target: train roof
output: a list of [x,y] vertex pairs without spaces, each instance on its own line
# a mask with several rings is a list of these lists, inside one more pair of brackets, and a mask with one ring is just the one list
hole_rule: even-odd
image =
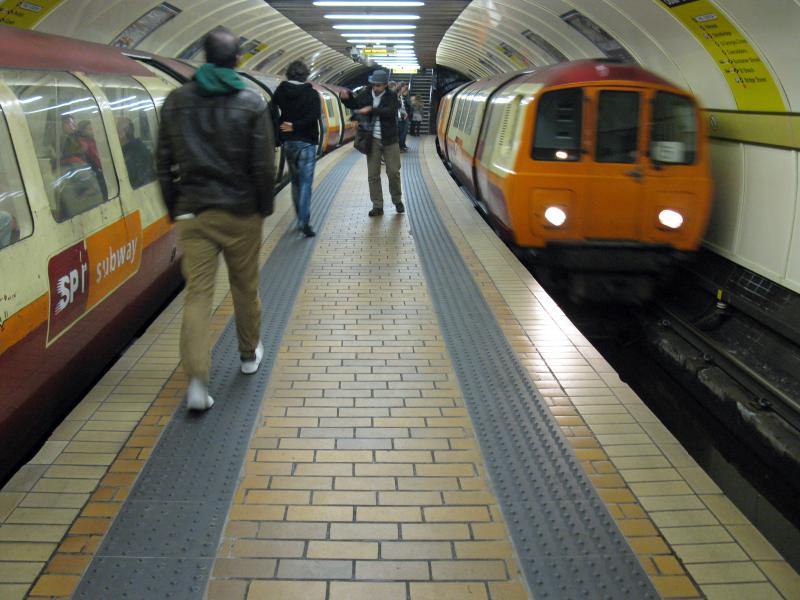
[[125,56],[121,50],[110,46],[31,31],[23,30],[8,26],[0,25],[0,66],[11,68],[80,71],[90,73],[111,73],[148,76],[150,73],[144,66]]
[[615,62],[610,60],[589,59],[583,60],[564,62],[524,72],[521,80],[527,83],[541,83],[547,86],[555,86],[579,83],[593,83],[607,81],[617,81],[621,80],[653,85],[661,85],[676,88],[674,84],[635,64]]

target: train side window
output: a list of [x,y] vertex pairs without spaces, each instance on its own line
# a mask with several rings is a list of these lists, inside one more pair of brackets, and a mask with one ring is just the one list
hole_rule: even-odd
[[579,161],[581,154],[582,111],[583,103],[583,89],[576,88],[548,92],[542,95],[538,103],[538,109],[536,121],[532,156],[533,160],[550,161]]
[[5,149],[0,156],[0,250],[32,235],[33,231],[33,224],[30,208],[22,182],[19,169],[12,146],[4,115],[0,108],[0,148]]
[[653,101],[653,120],[650,147],[650,156],[654,162],[669,164],[692,164],[696,161],[698,131],[695,107],[690,99],[683,96],[665,92],[658,92]]
[[136,189],[156,180],[155,161],[155,150],[158,134],[158,124],[155,105],[150,95],[144,87],[131,77],[114,75],[93,75],[92,79],[97,83],[106,96],[115,124],[122,150],[131,188]]
[[24,112],[33,141],[38,162],[48,196],[52,213],[58,223],[84,213],[118,195],[118,184],[104,127],[95,98],[80,80],[68,73],[14,70],[1,72],[3,78],[15,94]]
[[635,163],[638,158],[638,141],[640,96],[639,92],[621,91],[602,91],[599,95],[597,110],[597,122],[596,161],[606,163]]

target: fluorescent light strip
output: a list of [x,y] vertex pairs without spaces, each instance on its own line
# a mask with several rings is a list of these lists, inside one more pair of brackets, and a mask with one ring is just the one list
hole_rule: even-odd
[[407,21],[418,20],[421,18],[419,15],[409,14],[404,15],[398,14],[368,13],[370,14],[330,14],[324,15],[324,18],[334,20],[396,20]]
[[391,45],[397,42],[397,40],[389,39],[374,39],[356,38],[351,39],[347,39],[345,42],[353,44],[370,44]]
[[389,1],[359,0],[317,0],[312,3],[316,6],[327,7],[411,7],[424,6],[426,2],[422,1],[401,0]]
[[345,29],[360,30],[411,30],[416,29],[416,25],[408,25],[400,24],[396,25],[378,24],[371,24],[367,25],[363,24],[342,24],[338,25],[334,25],[333,29],[341,30]]
[[[382,38],[403,38],[414,37],[415,33],[374,33],[352,32],[345,32],[340,34],[342,37],[353,36],[357,36],[363,38],[377,37]],[[397,39],[396,42],[405,42],[406,40]]]

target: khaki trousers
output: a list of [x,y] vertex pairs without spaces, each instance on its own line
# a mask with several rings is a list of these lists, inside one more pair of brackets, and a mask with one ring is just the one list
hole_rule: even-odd
[[190,219],[178,220],[176,224],[179,243],[182,251],[182,271],[186,281],[184,309],[180,346],[183,367],[187,375],[208,384],[210,365],[210,322],[215,279],[218,266],[218,254],[222,253],[228,269],[230,286],[234,307],[240,354],[245,361],[253,358],[260,338],[261,318],[261,304],[258,294],[259,251],[261,244],[263,218],[259,215],[238,216],[222,210],[209,209]]
[[370,198],[374,208],[383,209],[383,201],[381,179],[381,157],[385,160],[387,174],[392,202],[396,205],[402,202],[400,168],[400,150],[398,142],[384,146],[378,139],[373,138],[367,160]]

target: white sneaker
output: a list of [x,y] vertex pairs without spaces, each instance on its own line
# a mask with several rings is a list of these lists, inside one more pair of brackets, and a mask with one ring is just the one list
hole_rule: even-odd
[[192,377],[187,390],[187,406],[189,410],[205,411],[209,409],[213,406],[214,402],[213,398],[208,393],[207,386],[198,379]]
[[260,340],[255,351],[255,358],[251,360],[246,361],[242,361],[241,365],[241,369],[242,373],[247,374],[254,374],[258,369],[262,360],[264,351],[263,345]]

